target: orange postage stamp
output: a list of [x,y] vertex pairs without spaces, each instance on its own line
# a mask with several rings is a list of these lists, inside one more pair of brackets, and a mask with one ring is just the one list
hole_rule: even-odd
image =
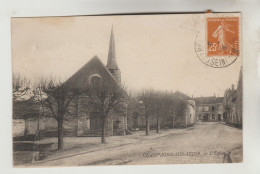
[[241,41],[240,43],[241,37],[241,30],[240,13],[235,13],[223,14],[219,13],[217,14],[214,13],[210,14],[205,14],[205,25],[198,28],[196,36],[194,45],[195,51],[198,57],[204,64],[213,68],[222,68],[227,67],[234,63],[238,59],[241,57]]
[[237,17],[221,17],[213,18],[215,17],[211,18],[207,18],[207,41],[208,42],[207,47],[207,56],[238,56],[239,54],[239,18]]

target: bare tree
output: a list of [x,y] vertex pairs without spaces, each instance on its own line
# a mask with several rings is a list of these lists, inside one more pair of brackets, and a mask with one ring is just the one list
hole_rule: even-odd
[[33,91],[34,95],[34,99],[42,104],[43,107],[47,108],[49,112],[43,116],[48,116],[53,118],[57,121],[58,125],[57,127],[58,137],[58,150],[62,149],[63,147],[63,123],[65,116],[69,114],[69,110],[74,98],[78,96],[84,92],[78,89],[60,82],[55,82],[53,78],[50,78],[50,80],[45,79],[41,79],[40,81],[35,87]]
[[185,115],[185,110],[186,112],[187,105],[185,101],[185,100],[175,97],[172,97],[173,103],[173,107],[171,111],[171,112],[173,115],[174,122],[175,121],[180,121],[182,120],[184,115]]
[[184,115],[184,107],[186,106],[184,101],[181,99],[177,97],[171,95],[167,95],[165,101],[164,100],[165,104],[163,106],[166,108],[164,109],[166,113],[165,115],[167,115],[170,119],[170,127],[173,128],[174,126],[174,122]]
[[28,80],[28,79],[24,77],[19,74],[13,74],[12,79],[12,86],[13,94],[13,98],[14,102],[16,100],[22,99],[24,97],[29,94],[30,88],[30,80]]
[[106,127],[106,122],[108,118],[112,116],[111,111],[118,112],[124,113],[124,112],[126,105],[127,94],[124,89],[125,87],[115,83],[116,84],[106,83],[101,83],[99,87],[95,87],[89,90],[88,91],[88,102],[87,107],[91,109],[91,112],[96,112],[100,113],[100,118],[102,122],[101,143],[105,143],[106,142],[105,138],[106,134],[105,135]]
[[[156,117],[156,132],[159,133],[160,131],[161,119],[165,119],[166,120],[171,119],[171,125],[169,126],[173,127],[174,125],[174,120],[181,120],[183,117],[186,107],[185,101],[180,98],[174,96],[170,93],[158,91],[150,90],[143,90],[139,96],[139,101],[140,99],[143,103],[145,109],[146,127],[146,135],[149,135],[150,126],[149,119],[154,116]],[[164,123],[166,124],[165,120]]]
[[155,104],[154,100],[155,96],[155,94],[154,90],[143,90],[140,95],[139,98],[139,100],[143,103],[145,111],[146,127],[146,135],[149,135],[150,127],[149,119],[152,115],[155,109],[154,104]]
[[166,101],[167,97],[163,92],[157,91],[155,92],[154,93],[152,99],[152,104],[154,108],[154,112],[156,117],[156,132],[159,133],[160,131],[160,120],[163,115],[166,114],[167,108],[164,106],[168,106],[167,105]]

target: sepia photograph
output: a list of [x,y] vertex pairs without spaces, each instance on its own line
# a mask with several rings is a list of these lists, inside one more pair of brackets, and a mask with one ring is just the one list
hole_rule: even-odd
[[11,19],[12,85],[12,123],[13,167],[101,166],[114,165],[144,165],[177,164],[234,163],[243,163],[243,76],[241,34],[241,18],[240,13],[192,13],[190,14],[172,14],[106,15],[55,17],[15,17]]

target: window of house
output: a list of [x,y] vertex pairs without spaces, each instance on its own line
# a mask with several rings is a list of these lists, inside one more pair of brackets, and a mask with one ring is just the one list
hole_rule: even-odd
[[216,110],[215,109],[214,105],[213,107],[212,105],[212,111]]

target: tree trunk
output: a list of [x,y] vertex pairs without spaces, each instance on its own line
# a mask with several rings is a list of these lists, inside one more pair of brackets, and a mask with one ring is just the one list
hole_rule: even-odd
[[29,122],[28,124],[29,120],[27,119],[25,119],[25,124],[24,135],[27,135],[29,132]]
[[159,116],[157,114],[157,127],[156,132],[159,133],[160,131],[160,125]]
[[105,143],[106,142],[105,139],[105,123],[106,119],[104,118],[102,121],[102,130],[101,139],[101,143]]
[[146,135],[149,135],[149,128],[150,130],[149,123],[149,118],[150,117],[146,116]]
[[36,137],[37,140],[40,140],[40,117],[37,117],[37,124]]
[[174,117],[171,117],[171,128],[174,128]]
[[57,120],[58,122],[58,149],[56,150],[61,150],[63,147],[63,118]]

